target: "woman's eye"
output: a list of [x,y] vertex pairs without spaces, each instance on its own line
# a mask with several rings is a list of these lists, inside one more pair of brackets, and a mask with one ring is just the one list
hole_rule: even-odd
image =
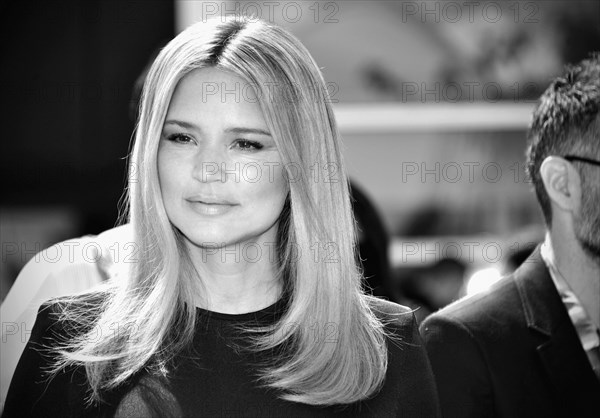
[[166,139],[173,142],[178,143],[188,143],[192,142],[192,138],[190,136],[183,134],[178,133],[176,134],[172,134],[167,136]]
[[263,145],[260,143],[255,141],[245,140],[237,140],[234,146],[241,150],[252,151],[259,150],[263,148]]

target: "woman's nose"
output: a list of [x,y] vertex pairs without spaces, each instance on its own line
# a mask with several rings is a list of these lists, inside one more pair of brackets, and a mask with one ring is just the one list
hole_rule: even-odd
[[226,150],[213,146],[208,146],[197,153],[194,170],[194,177],[201,182],[223,182],[235,180],[239,175],[238,163],[232,161],[228,158]]

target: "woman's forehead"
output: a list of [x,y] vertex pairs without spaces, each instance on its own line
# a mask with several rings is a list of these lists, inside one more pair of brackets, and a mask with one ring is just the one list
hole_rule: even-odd
[[199,118],[220,121],[229,120],[230,123],[259,125],[256,128],[267,128],[259,101],[252,87],[241,78],[230,72],[213,67],[194,70],[182,78],[175,90],[170,103],[166,120],[174,118],[192,122]]
[[248,102],[253,103],[258,103],[258,98],[256,94],[256,85],[248,82],[239,76],[230,71],[217,67],[212,66],[193,70],[184,76],[177,85],[176,90],[187,89],[191,89],[196,92],[203,92],[205,100],[214,95],[222,100],[229,99],[233,99],[239,101],[243,99]]

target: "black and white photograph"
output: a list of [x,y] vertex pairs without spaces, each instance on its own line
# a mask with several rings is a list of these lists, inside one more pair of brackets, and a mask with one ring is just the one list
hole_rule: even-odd
[[299,0],[295,1],[103,0],[10,1],[0,4],[2,125],[0,229],[0,417],[41,417],[216,417],[589,418],[600,415],[600,0]]

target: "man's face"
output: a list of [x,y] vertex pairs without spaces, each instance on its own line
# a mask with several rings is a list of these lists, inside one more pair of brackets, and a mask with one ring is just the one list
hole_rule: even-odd
[[578,241],[584,250],[600,265],[600,167],[596,166],[582,167],[582,203],[580,212],[575,215],[574,222],[575,233]]

